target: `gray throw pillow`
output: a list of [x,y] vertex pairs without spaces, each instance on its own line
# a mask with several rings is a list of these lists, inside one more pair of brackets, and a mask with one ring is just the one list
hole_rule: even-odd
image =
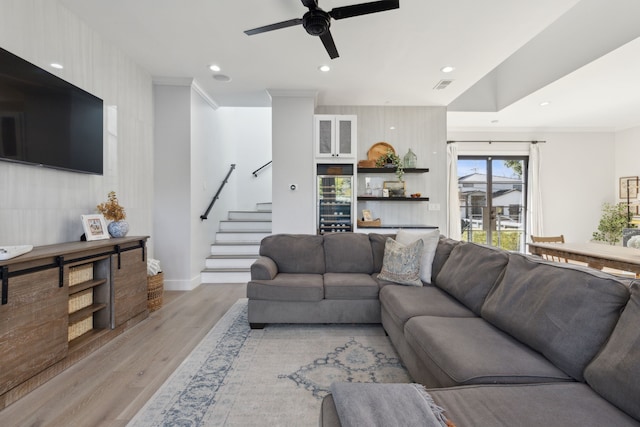
[[378,279],[384,280],[404,285],[422,286],[422,282],[420,279],[420,260],[424,245],[422,239],[417,240],[409,245],[405,246],[391,238],[387,238],[385,245],[385,249],[382,270],[378,275]]

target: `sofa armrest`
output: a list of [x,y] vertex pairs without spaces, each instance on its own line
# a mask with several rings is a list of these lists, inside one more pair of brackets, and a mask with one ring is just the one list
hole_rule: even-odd
[[269,257],[261,256],[251,266],[251,280],[273,280],[278,272],[278,268],[275,262]]

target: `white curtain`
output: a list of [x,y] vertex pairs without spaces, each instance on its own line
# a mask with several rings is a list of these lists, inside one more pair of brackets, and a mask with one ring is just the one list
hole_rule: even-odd
[[527,203],[528,231],[528,235],[540,236],[544,236],[543,229],[542,198],[540,184],[540,158],[539,143],[530,143],[528,178],[528,199]]
[[461,224],[459,200],[457,165],[458,157],[458,148],[456,143],[449,143],[447,146],[447,171],[448,199],[448,211],[447,234],[450,239],[461,240]]

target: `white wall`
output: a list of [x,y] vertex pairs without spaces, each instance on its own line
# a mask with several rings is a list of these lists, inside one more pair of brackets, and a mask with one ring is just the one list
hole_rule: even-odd
[[225,145],[234,149],[237,166],[231,179],[237,186],[239,192],[236,197],[236,204],[234,210],[255,210],[257,203],[272,202],[272,176],[273,166],[269,165],[259,172],[257,178],[251,173],[272,159],[272,148],[271,141],[272,125],[271,108],[250,108],[222,107],[217,110],[222,132],[221,139]]
[[[611,189],[614,179],[614,133],[578,132],[471,132],[451,131],[448,136],[448,140],[488,140],[547,141],[540,145],[541,165],[541,182],[544,235],[564,234],[566,241],[589,241],[597,227],[601,212],[601,205],[605,202],[615,202],[615,196]],[[528,144],[506,144],[502,143],[486,144],[472,143],[474,144],[460,144],[459,155],[470,154],[509,154],[513,155],[526,154],[528,150]]]
[[[293,94],[272,92],[272,148],[273,162],[272,175],[273,179],[272,190],[273,201],[272,228],[273,233],[293,233],[316,234],[315,217],[313,154],[313,119],[315,99],[313,95],[308,93]],[[295,184],[298,189],[294,191],[290,190],[290,184]]]
[[[106,200],[108,191],[115,190],[121,204],[125,207],[130,228],[129,235],[151,235],[153,220],[152,209],[153,193],[152,88],[151,77],[121,52],[115,49],[57,2],[49,0],[3,0],[0,4],[0,47],[17,55],[103,99],[104,106],[117,106],[117,143],[105,144],[104,163],[105,176],[96,176],[0,162],[0,245],[24,244],[43,245],[78,240],[83,231],[80,220],[82,214],[96,213],[95,205]],[[63,70],[50,69],[49,64],[55,61],[66,66]],[[153,255],[153,241],[149,241],[150,255]],[[107,129],[105,122],[105,142]]]
[[171,81],[157,82],[154,88],[155,119],[156,168],[154,213],[156,220],[154,231],[157,257],[160,261],[165,275],[165,288],[171,290],[191,290],[200,284],[200,273],[203,269],[221,219],[226,219],[228,210],[233,209],[237,202],[237,182],[231,177],[205,221],[200,219],[227,174],[231,164],[236,162],[235,148],[223,140],[223,123],[215,106],[190,80],[181,82]]
[[190,264],[191,290],[200,284],[200,274],[204,266],[205,260],[211,253],[211,248],[220,219],[226,219],[228,210],[233,209],[237,206],[237,169],[233,172],[209,214],[207,220],[200,220],[200,216],[205,212],[213,197],[222,183],[232,164],[237,162],[237,157],[234,147],[224,139],[222,130],[224,123],[218,112],[208,99],[192,87],[191,92],[191,118],[190,122],[191,132],[190,171],[190,206],[188,220],[191,226],[190,237]]
[[613,191],[617,194],[617,179],[626,176],[640,176],[640,126],[626,130],[617,132],[615,136],[615,179],[612,183],[613,187]]

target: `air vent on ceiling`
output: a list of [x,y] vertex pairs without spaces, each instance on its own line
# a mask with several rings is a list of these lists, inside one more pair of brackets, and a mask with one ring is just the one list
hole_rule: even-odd
[[438,82],[434,88],[434,90],[442,90],[447,88],[453,81],[454,80],[448,79],[443,79]]

